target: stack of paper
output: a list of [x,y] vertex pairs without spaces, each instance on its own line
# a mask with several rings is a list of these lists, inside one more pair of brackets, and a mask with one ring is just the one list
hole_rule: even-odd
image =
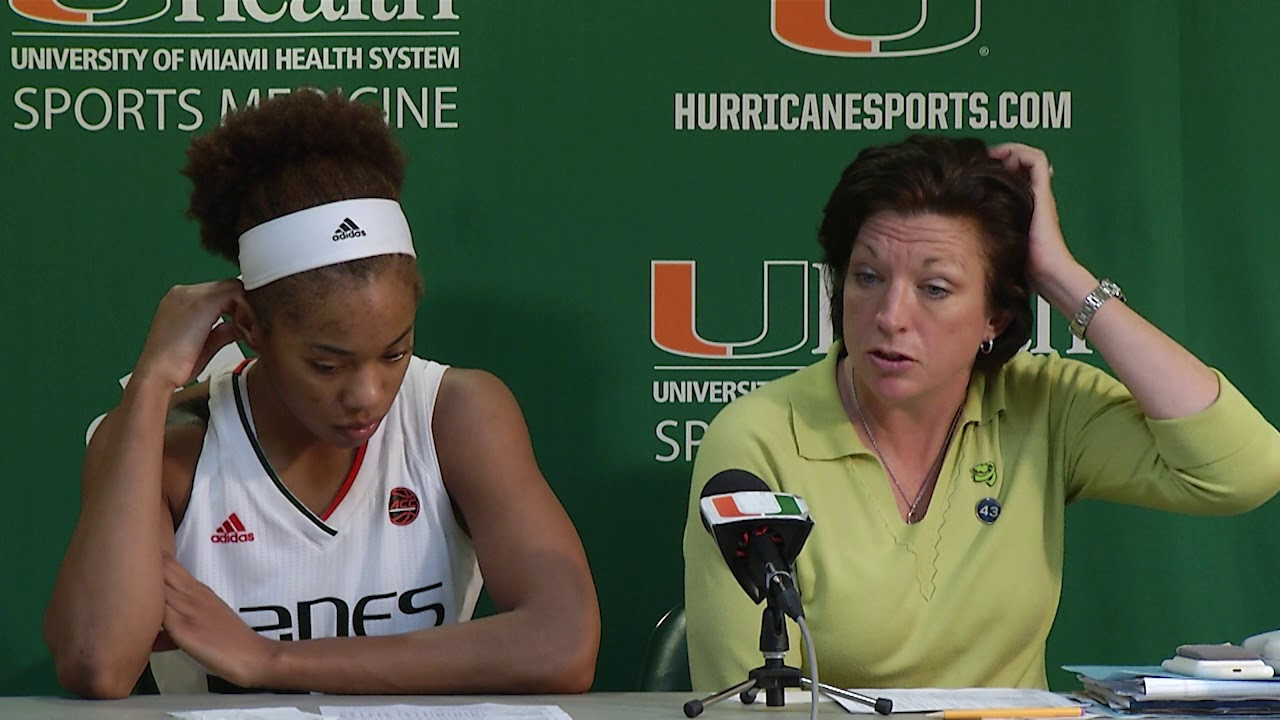
[[1136,713],[1202,714],[1224,715],[1252,715],[1280,713],[1280,680],[1214,680],[1186,677],[1170,673],[1157,666],[1065,666],[1067,670],[1077,673],[1084,687],[1084,693],[1093,700],[1112,709]]
[[295,707],[249,708],[228,708],[196,711],[170,712],[170,716],[183,720],[573,720],[559,706],[482,703],[472,703],[464,705],[410,705],[406,704],[366,706],[320,706],[320,715],[304,712]]
[[[949,689],[916,688],[912,689],[858,689],[857,692],[874,697],[884,697],[892,700],[894,713],[922,713],[951,710],[1025,708],[1052,708],[1079,709],[1081,704],[1045,690],[1020,688],[971,688]],[[835,696],[835,701],[851,713],[867,714],[874,713],[873,709],[863,704]],[[786,701],[791,702],[792,698],[789,694]]]

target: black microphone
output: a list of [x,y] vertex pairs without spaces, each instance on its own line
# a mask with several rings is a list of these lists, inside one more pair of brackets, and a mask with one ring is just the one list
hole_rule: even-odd
[[701,492],[700,509],[703,525],[711,533],[734,577],[757,605],[770,596],[787,615],[798,620],[804,614],[791,572],[794,561],[812,529],[813,524],[803,500],[797,496],[773,491],[757,476],[745,470],[732,469],[719,472],[708,481]]

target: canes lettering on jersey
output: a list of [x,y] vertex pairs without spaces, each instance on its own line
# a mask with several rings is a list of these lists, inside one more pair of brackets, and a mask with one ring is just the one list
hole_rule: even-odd
[[[371,629],[365,624],[371,621],[390,620],[394,611],[406,616],[430,611],[433,615],[433,626],[442,626],[445,616],[445,606],[439,602],[427,602],[423,595],[441,588],[443,584],[439,582],[399,593],[394,592],[371,594],[360,598],[352,605],[340,598],[326,597],[297,601],[295,611],[280,605],[266,605],[240,608],[240,613],[273,613],[275,624],[251,625],[253,630],[260,633],[283,631],[277,638],[281,640],[293,640],[296,617],[296,640],[313,639],[314,613],[331,611],[335,620],[335,637],[367,636]],[[246,621],[251,623],[256,619],[246,617]]]

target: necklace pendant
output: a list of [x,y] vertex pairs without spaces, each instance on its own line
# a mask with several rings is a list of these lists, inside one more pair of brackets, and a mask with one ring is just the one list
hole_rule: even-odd
[[906,524],[915,524],[921,519],[917,514],[917,505],[921,503],[925,492],[930,487],[930,482],[938,479],[947,452],[959,423],[968,395],[967,388],[956,410],[945,438],[932,466],[916,494],[914,502],[907,499],[907,495],[895,477],[876,440],[866,416],[861,406],[853,373],[852,362],[850,362],[849,381],[854,406],[868,439],[888,478],[904,502],[908,503],[908,512],[905,517]]

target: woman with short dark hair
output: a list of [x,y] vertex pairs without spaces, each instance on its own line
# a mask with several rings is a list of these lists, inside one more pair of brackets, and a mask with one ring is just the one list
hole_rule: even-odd
[[[1064,506],[1077,499],[1098,498],[1187,513],[1224,514],[1250,510],[1280,490],[1280,435],[1228,381],[1129,308],[1115,282],[1097,278],[1074,259],[1064,242],[1050,185],[1052,169],[1042,151],[1015,143],[988,148],[980,141],[918,136],[897,144],[866,149],[846,168],[826,206],[819,237],[831,275],[832,324],[840,337],[825,359],[726,405],[708,428],[695,461],[684,545],[689,654],[694,688],[712,690],[738,683],[762,660],[758,648],[760,614],[727,569],[699,517],[699,496],[706,481],[725,469],[747,469],[774,490],[803,496],[816,524],[795,566],[823,681],[842,687],[981,686],[1046,687],[1044,649],[1061,590]],[[1074,360],[1018,352],[1030,335],[1032,290],[1046,299],[1106,359],[1116,376]],[[788,664],[800,666],[801,642],[794,632]]]

